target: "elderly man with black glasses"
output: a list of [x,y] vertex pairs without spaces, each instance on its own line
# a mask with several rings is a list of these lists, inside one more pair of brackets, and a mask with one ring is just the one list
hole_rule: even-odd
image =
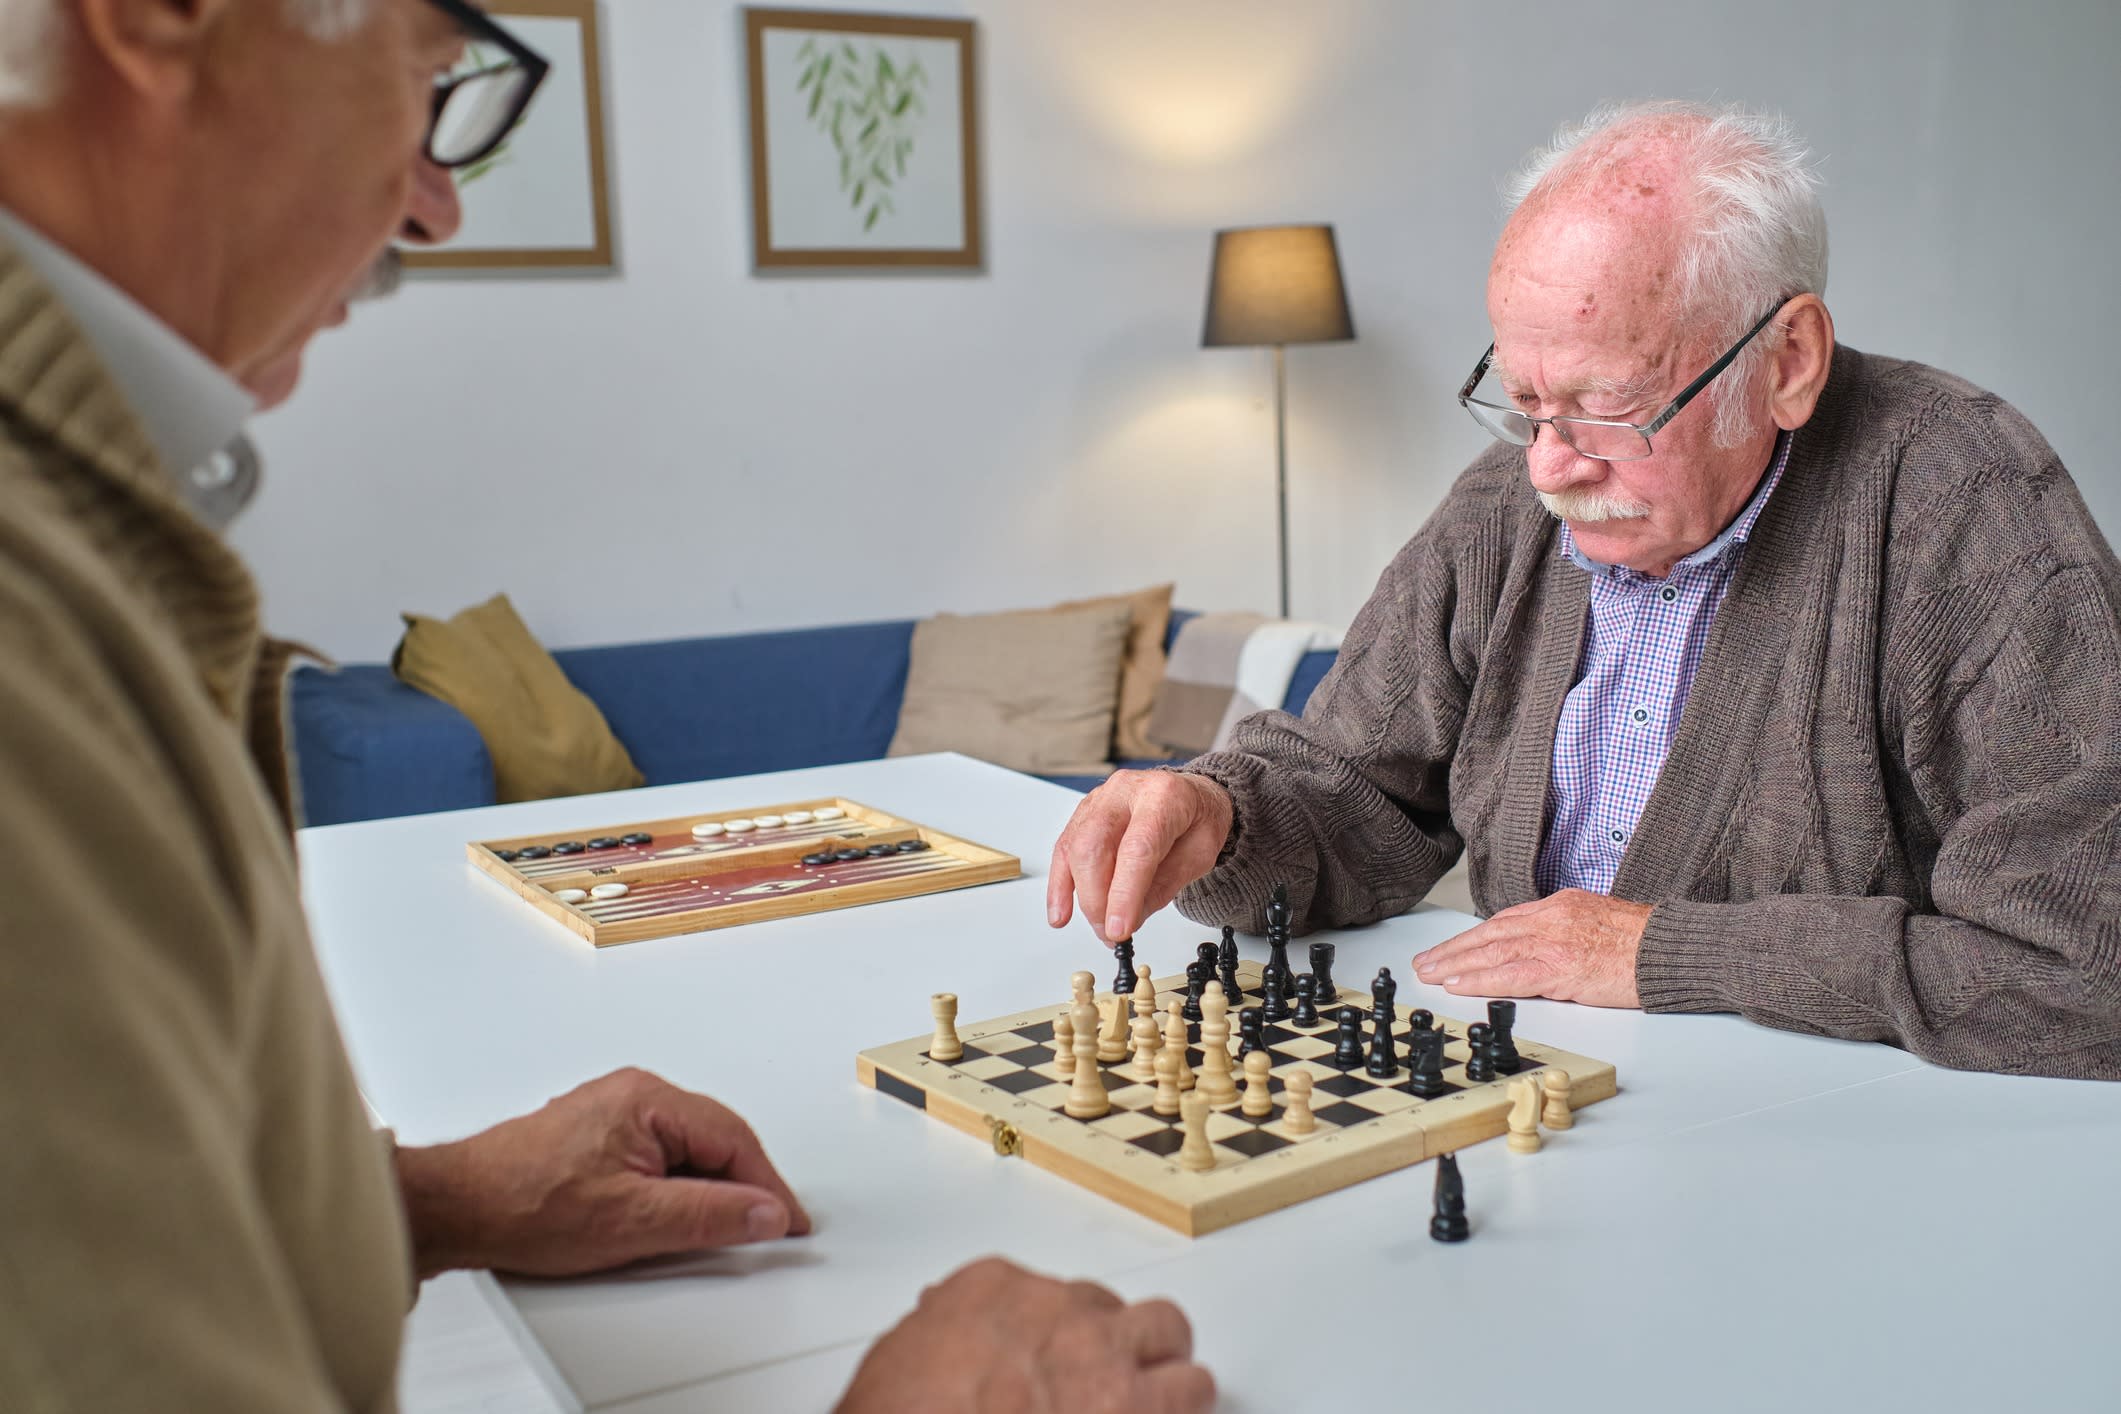
[[[369,1130],[305,933],[292,853],[278,705],[286,654],[260,633],[257,591],[185,474],[227,443],[256,404],[291,392],[308,339],[334,321],[388,239],[443,240],[460,219],[448,171],[492,152],[535,97],[545,62],[464,0],[0,0],[0,541],[0,855],[10,862],[0,986],[0,1408],[11,1410],[385,1410],[393,1404],[399,1334],[416,1275],[469,1265],[564,1275],[663,1253],[801,1235],[810,1219],[741,1118],[638,1071],[595,1079],[533,1113],[452,1145],[402,1149]],[[1031,1407],[1204,1411],[1214,1396],[1177,1308],[1050,1280],[990,1259],[944,1281],[863,1362],[844,1409]]]
[[1301,720],[1270,711],[1240,724],[1231,747],[1173,771],[1118,774],[1082,803],[1054,849],[1048,919],[1063,926],[1078,904],[1102,937],[1119,939],[1169,901],[1202,921],[1261,920],[1272,883],[1284,880],[1305,928],[1361,924],[1407,910],[1463,855],[1484,922],[1413,959],[1417,977],[1461,994],[1552,998],[1654,1011],[1735,1011],[1771,1026],[1892,1043],[1946,1066],[2121,1079],[2121,569],[2050,447],[2003,401],[1937,370],[1838,347],[1825,303],[1826,224],[1803,150],[1785,123],[1731,109],[1655,103],[1600,111],[1529,161],[1489,268],[1486,305],[1494,337],[1457,399],[1496,438],[1386,571]]

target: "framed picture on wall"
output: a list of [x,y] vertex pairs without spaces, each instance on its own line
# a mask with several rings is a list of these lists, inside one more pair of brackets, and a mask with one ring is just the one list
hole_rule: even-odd
[[[490,0],[485,9],[552,64],[551,70],[522,122],[494,154],[456,174],[464,217],[461,231],[444,247],[406,249],[408,267],[450,270],[609,269],[613,262],[595,0]],[[461,70],[481,68],[496,58],[473,41],[460,64]]]
[[755,267],[979,267],[982,263],[974,22],[845,12],[748,8],[746,12]]

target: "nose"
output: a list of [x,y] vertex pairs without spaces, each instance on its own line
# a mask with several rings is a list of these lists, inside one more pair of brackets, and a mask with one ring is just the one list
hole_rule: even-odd
[[1583,455],[1570,446],[1549,424],[1537,427],[1533,442],[1524,449],[1528,473],[1534,489],[1551,495],[1598,482],[1606,473],[1606,463]]
[[462,223],[462,209],[453,174],[423,156],[416,159],[400,234],[403,240],[416,245],[440,245],[458,233]]

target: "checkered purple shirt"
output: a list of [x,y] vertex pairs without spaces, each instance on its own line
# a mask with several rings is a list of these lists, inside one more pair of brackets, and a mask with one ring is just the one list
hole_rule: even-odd
[[1652,793],[1673,740],[1713,623],[1752,529],[1785,469],[1793,437],[1785,431],[1756,494],[1717,539],[1676,563],[1664,580],[1591,560],[1576,547],[1566,522],[1559,531],[1562,551],[1593,577],[1579,679],[1562,706],[1554,743],[1547,832],[1536,866],[1536,882],[1544,894],[1570,887],[1609,893],[1635,826]]

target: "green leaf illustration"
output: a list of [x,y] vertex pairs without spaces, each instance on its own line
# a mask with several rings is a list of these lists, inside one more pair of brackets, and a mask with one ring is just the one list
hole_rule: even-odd
[[907,174],[919,123],[927,113],[921,93],[928,81],[924,67],[910,51],[895,62],[880,42],[867,42],[859,51],[850,37],[837,42],[806,40],[795,57],[803,66],[796,80],[797,93],[808,97],[807,118],[838,155],[840,186],[855,211],[863,212],[863,232],[872,232],[885,217],[897,214],[890,188]]

